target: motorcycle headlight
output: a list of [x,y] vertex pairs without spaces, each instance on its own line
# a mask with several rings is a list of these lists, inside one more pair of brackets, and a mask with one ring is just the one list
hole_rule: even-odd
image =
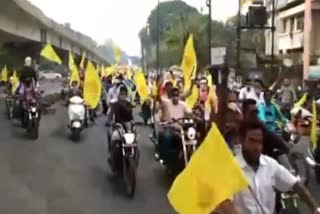
[[31,107],[31,111],[32,113],[36,113],[37,110],[36,107]]
[[129,145],[134,143],[135,138],[135,134],[131,133],[128,133],[124,134],[124,137],[126,144],[130,144]]
[[194,140],[196,137],[196,132],[194,128],[189,128],[187,132],[187,136],[189,139],[190,140]]

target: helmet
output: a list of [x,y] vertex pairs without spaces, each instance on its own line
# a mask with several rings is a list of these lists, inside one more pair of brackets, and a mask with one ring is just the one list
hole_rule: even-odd
[[25,58],[25,66],[30,67],[32,64],[32,58],[28,56],[28,57]]

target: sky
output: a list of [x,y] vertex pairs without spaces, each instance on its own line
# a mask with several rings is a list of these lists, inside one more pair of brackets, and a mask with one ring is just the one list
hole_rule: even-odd
[[[138,36],[138,34],[141,28],[146,25],[147,19],[150,13],[157,6],[157,0],[72,0],[29,0],[35,5],[39,7],[47,16],[59,23],[70,23],[72,29],[76,30],[89,36],[101,44],[107,39],[111,38],[119,45],[121,49],[125,51],[130,55],[140,56],[140,42]],[[212,0],[212,13],[213,19],[224,21],[225,20],[236,13],[238,0]],[[188,4],[195,7],[200,11],[202,7],[205,13],[207,13],[206,0],[183,0]],[[160,0],[161,2],[166,0]]]

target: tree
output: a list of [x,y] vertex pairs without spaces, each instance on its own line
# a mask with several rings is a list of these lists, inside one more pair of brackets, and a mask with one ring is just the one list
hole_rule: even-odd
[[[208,64],[208,16],[201,14],[194,8],[181,1],[174,1],[164,2],[159,4],[160,17],[159,24],[160,32],[159,36],[160,40],[160,66],[163,68],[169,67],[174,64],[180,64],[181,62],[185,43],[190,34],[194,35],[194,42],[198,60],[198,66],[200,69],[204,67]],[[236,66],[236,42],[237,36],[236,32],[237,28],[237,16],[230,18],[226,23],[215,21],[211,21],[212,36],[211,41],[211,47],[226,47],[228,56],[227,61],[232,66]],[[147,52],[148,65],[155,68],[156,62],[157,26],[157,7],[151,13],[148,19],[149,27],[149,35],[147,28],[144,28],[140,31],[139,36]],[[264,52],[264,33],[261,31],[257,32],[251,31],[242,33],[242,47],[251,48],[255,49],[258,54]],[[244,67],[248,67],[252,66],[250,61],[245,56],[241,56],[241,64]]]

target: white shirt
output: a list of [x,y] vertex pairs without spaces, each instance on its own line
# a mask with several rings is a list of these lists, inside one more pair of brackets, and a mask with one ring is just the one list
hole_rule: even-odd
[[256,101],[257,105],[262,104],[260,103],[265,103],[264,98],[264,93],[262,92],[259,93],[259,95],[256,93],[254,88],[250,87],[248,91],[247,87],[244,87],[240,90],[239,95],[239,100],[243,101],[244,100],[248,99],[252,99]]
[[[265,214],[273,214],[275,207],[275,189],[276,189],[282,192],[286,192],[290,190],[299,180],[295,177],[286,169],[273,159],[267,156],[263,155],[260,156],[260,164],[258,170],[254,171],[251,166],[249,166],[243,157],[242,152],[236,154],[236,159],[239,164],[247,178],[250,186],[255,195],[263,209]],[[256,201],[255,198],[248,188],[239,193],[234,196],[234,204],[238,212],[242,214],[263,214],[259,205]]]
[[113,86],[109,91],[107,95],[107,102],[108,106],[111,102],[115,102],[117,100],[118,96],[118,88],[115,86]]

